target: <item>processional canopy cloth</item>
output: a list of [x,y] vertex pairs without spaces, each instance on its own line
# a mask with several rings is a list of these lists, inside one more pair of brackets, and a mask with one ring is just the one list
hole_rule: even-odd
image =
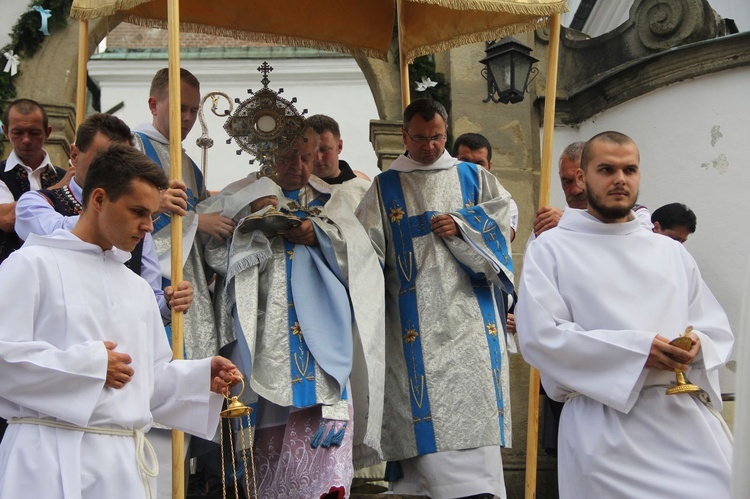
[[[225,0],[221,2],[207,2],[203,0],[180,0],[180,25],[182,31],[220,35],[271,44],[313,48],[387,60],[397,19],[397,2],[392,0],[276,0],[272,2],[253,0]],[[531,31],[546,24],[549,16],[567,11],[567,0],[402,0],[399,23],[403,56],[409,61],[419,56],[438,52],[465,44],[492,40],[520,32]],[[71,11],[72,18],[90,19],[117,14],[121,20],[143,26],[166,28],[168,17],[168,0],[74,0]]]

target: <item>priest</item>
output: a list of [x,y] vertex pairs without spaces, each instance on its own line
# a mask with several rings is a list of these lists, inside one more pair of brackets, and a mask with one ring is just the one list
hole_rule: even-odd
[[254,172],[198,206],[198,213],[218,213],[235,221],[238,226],[228,244],[209,243],[206,253],[209,263],[222,278],[217,283],[217,312],[222,343],[235,343],[236,360],[249,378],[250,398],[247,402],[256,412],[253,420],[256,473],[259,497],[315,498],[348,495],[355,465],[370,465],[379,461],[381,415],[383,396],[383,282],[377,258],[347,199],[320,179],[311,175],[318,145],[314,130],[305,126],[301,116],[285,116],[283,120],[299,120],[299,128],[304,131],[286,147],[279,145],[271,177],[258,178]]
[[383,266],[386,286],[386,394],[382,445],[388,463],[388,478],[395,493],[440,498],[465,497],[506,497],[500,448],[511,444],[509,373],[503,322],[505,313],[496,306],[496,292],[513,292],[510,244],[510,195],[490,172],[472,163],[459,162],[445,151],[448,117],[443,105],[427,98],[413,101],[405,110],[402,137],[407,153],[398,157],[387,171],[377,176],[356,212],[366,230]]
[[[722,404],[717,370],[728,360],[734,339],[725,313],[704,282],[695,261],[680,243],[643,229],[633,211],[640,184],[640,152],[632,139],[618,132],[602,132],[586,142],[576,180],[587,196],[587,210],[565,210],[556,229],[541,233],[526,249],[516,316],[521,351],[525,359],[539,370],[546,393],[554,400],[565,403],[561,416],[558,443],[558,474],[561,499],[588,499],[637,497],[728,498],[732,452],[731,440],[719,414]],[[700,391],[668,394],[667,390],[674,387],[678,370]],[[688,338],[685,351],[669,342],[682,335]]]

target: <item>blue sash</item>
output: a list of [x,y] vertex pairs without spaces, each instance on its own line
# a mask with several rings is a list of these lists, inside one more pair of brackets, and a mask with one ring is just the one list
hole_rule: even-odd
[[430,401],[426,381],[417,303],[416,282],[418,270],[416,261],[414,257],[413,238],[429,234],[430,230],[429,220],[432,213],[425,213],[410,217],[407,210],[398,172],[391,170],[377,176],[376,181],[380,184],[381,194],[390,222],[397,262],[397,269],[400,282],[399,302],[400,320],[402,328],[403,347],[409,381],[412,418],[418,455],[433,453],[437,451],[434,428],[431,414]]

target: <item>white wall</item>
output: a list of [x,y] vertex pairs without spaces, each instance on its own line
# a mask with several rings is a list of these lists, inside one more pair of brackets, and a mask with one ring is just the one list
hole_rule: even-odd
[[[587,139],[604,130],[620,131],[632,137],[639,146],[641,154],[641,186],[639,202],[653,210],[669,202],[683,202],[697,214],[697,230],[686,243],[686,247],[698,262],[705,280],[727,312],[736,336],[742,335],[741,324],[748,307],[744,297],[750,286],[750,234],[747,228],[747,191],[750,185],[750,102],[747,98],[747,83],[750,79],[750,68],[742,68],[702,77],[668,86],[609,110],[581,124],[579,128],[566,127],[556,128],[553,158],[557,158],[564,147],[571,142]],[[559,180],[555,159],[551,182],[551,205],[563,207],[565,203]],[[733,373],[723,372],[723,392],[734,392]]]
[[[378,118],[374,99],[361,71],[352,58],[314,58],[267,60],[274,69],[269,76],[271,90],[285,89],[281,96],[288,100],[297,97],[296,108],[301,112],[306,108],[309,115],[321,113],[331,116],[339,122],[344,143],[341,159],[347,160],[352,167],[373,176],[378,173],[376,156],[369,141],[369,120]],[[143,122],[151,122],[147,101],[151,79],[157,70],[167,65],[166,60],[90,60],[88,68],[90,76],[101,85],[103,112],[123,101],[126,106],[115,114],[132,127]],[[235,60],[182,60],[182,66],[194,73],[201,82],[201,92],[222,91],[243,101],[249,97],[248,88],[255,90],[262,88],[261,76],[256,69],[264,61],[243,59]],[[236,156],[237,144],[227,145],[223,125],[227,118],[212,115],[209,100],[204,116],[215,145],[209,150],[208,189],[219,190],[229,183],[258,169],[257,163],[251,166],[247,162],[252,158],[247,153]],[[183,143],[190,156],[200,166],[201,150],[195,143],[202,130],[197,120],[194,128]],[[226,109],[222,99],[219,110]]]

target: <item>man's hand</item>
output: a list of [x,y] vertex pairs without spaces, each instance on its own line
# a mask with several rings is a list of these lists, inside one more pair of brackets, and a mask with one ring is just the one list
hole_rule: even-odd
[[170,308],[171,309],[180,312],[187,312],[192,303],[194,292],[192,285],[189,281],[184,280],[179,283],[177,292],[172,286],[167,286],[164,290],[165,298]]
[[234,230],[234,221],[230,218],[222,216],[218,213],[206,213],[198,215],[198,231],[206,234],[212,237],[218,241],[223,242],[231,236]]
[[160,204],[158,209],[158,213],[170,212],[176,215],[185,216],[187,213],[187,188],[183,181],[176,179],[170,180],[168,188],[161,192]]
[[105,382],[105,387],[120,389],[131,381],[134,371],[129,365],[133,361],[129,354],[115,352],[114,350],[118,344],[110,341],[104,341],[108,356],[107,374]]
[[514,334],[517,332],[516,329],[514,314],[510,313],[508,313],[506,317],[506,325],[508,333]]
[[700,341],[698,337],[695,333],[689,333],[688,335],[693,342],[691,349],[687,351],[675,346],[669,344],[669,340],[659,334],[653,340],[650,352],[644,367],[661,370],[673,371],[677,370],[686,371],[688,367],[694,360],[700,349]]
[[254,213],[269,205],[277,207],[278,205],[278,200],[276,196],[265,196],[255,200],[250,203],[250,209],[252,213]]
[[242,375],[234,364],[226,358],[219,356],[214,356],[211,362],[211,391],[218,394],[228,396],[231,387],[239,383],[243,379]]
[[61,188],[69,184],[73,178],[76,170],[76,167],[70,166],[66,171],[66,172],[62,179],[55,184],[50,187],[49,186],[49,190],[53,190]]
[[15,211],[16,203],[14,200],[13,202],[0,204],[0,229],[4,232],[10,233],[14,231],[15,223]]
[[562,215],[562,211],[555,207],[546,206],[539,209],[536,214],[533,224],[533,229],[535,236],[538,236],[545,231],[557,226]]
[[437,236],[445,238],[452,236],[459,236],[460,232],[458,226],[455,221],[450,215],[444,214],[433,216],[430,221],[431,229]]
[[310,246],[316,246],[318,243],[316,235],[311,220],[303,220],[301,224],[297,227],[284,230],[284,236],[291,242],[298,244],[302,244]]

